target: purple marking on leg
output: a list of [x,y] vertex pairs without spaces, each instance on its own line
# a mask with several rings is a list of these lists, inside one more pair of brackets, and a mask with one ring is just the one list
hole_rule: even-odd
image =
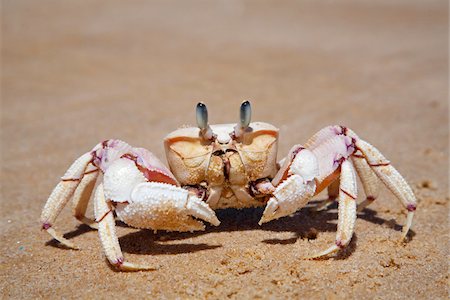
[[344,135],[344,141],[346,148],[347,152],[347,156],[349,156],[353,154],[356,150],[355,143],[355,139],[348,136]]
[[103,149],[99,149],[95,151],[92,151],[92,154],[93,158],[92,163],[97,167],[103,170],[101,167],[102,156],[104,151]]
[[337,135],[341,135],[342,134],[342,130],[341,126],[333,126],[332,128],[333,132]]
[[45,230],[49,229],[49,228],[53,226],[49,223],[48,222],[44,222],[42,225],[42,229]]
[[336,157],[333,162],[333,167],[334,169],[341,165],[345,160],[345,157],[344,157],[339,154],[337,154]]
[[353,144],[349,145],[347,147],[347,152],[348,156],[349,156],[354,153],[356,149],[355,148]]
[[341,134],[346,135],[347,134],[347,130],[348,130],[346,126],[344,126],[340,125],[341,130]]
[[294,159],[299,152],[305,149],[304,147],[299,147],[293,151],[292,154],[292,160]]
[[335,244],[340,248],[343,249],[345,246],[342,242],[341,240],[336,240]]
[[411,212],[416,210],[416,205],[414,204],[408,204],[407,209],[407,210]]
[[371,202],[375,201],[376,198],[373,196],[368,196],[367,195],[366,200]]
[[116,267],[120,267],[124,262],[124,258],[123,257],[119,257],[114,264]]
[[351,140],[350,144],[346,145],[347,151],[349,155],[353,154],[357,150],[355,145],[356,141],[356,139],[355,138],[351,138]]
[[107,140],[106,146],[108,147],[106,148],[114,148],[118,147],[121,142],[120,140],[114,139],[109,139],[111,140]]

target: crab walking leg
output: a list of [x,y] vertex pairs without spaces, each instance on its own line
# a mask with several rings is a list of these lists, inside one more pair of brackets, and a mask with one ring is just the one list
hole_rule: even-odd
[[328,195],[329,200],[333,201],[337,199],[339,197],[340,185],[340,180],[338,179],[337,178],[334,182],[329,185],[327,189]]
[[278,168],[282,168],[280,167],[283,166],[286,160],[287,159],[289,158],[286,157],[282,158],[279,162],[278,160],[277,166],[278,164]]
[[377,148],[362,140],[357,140],[356,145],[364,155],[369,165],[376,174],[389,189],[402,203],[408,211],[406,225],[403,227],[402,240],[404,240],[412,224],[413,218],[417,205],[417,201],[412,190],[405,180],[400,174],[380,152]]
[[340,181],[341,180],[337,179],[335,181],[330,184],[327,188],[328,198],[320,203],[319,203],[317,207],[315,207],[314,211],[321,211],[327,209],[329,205],[330,205],[338,198],[339,194]]
[[156,268],[154,267],[145,266],[131,263],[125,261],[120,247],[115,227],[115,221],[113,213],[113,208],[110,202],[107,202],[104,195],[103,183],[99,183],[95,191],[94,198],[94,209],[96,220],[98,223],[98,229],[99,235],[104,252],[108,260],[112,265],[121,270],[126,271],[152,270]]
[[306,146],[304,147],[312,150],[327,140],[343,133],[344,131],[344,127],[337,125],[333,125],[335,126],[328,126],[322,129],[315,134],[309,139],[305,145]]
[[42,228],[48,232],[51,236],[67,247],[77,249],[73,243],[66,239],[53,228],[52,225],[59,214],[73,194],[84,174],[84,172],[87,166],[92,160],[92,156],[89,151],[77,159],[68,169],[58,185],[53,190],[45,205],[41,215]]
[[329,248],[309,258],[314,259],[323,257],[338,251],[348,245],[353,235],[356,218],[356,205],[357,191],[356,174],[351,162],[349,160],[345,160],[341,166],[340,182],[339,199],[337,232],[335,244]]
[[379,180],[375,173],[370,167],[365,158],[359,150],[352,156],[352,160],[355,167],[357,173],[362,183],[366,197],[366,199],[358,205],[357,211],[360,212],[366,207],[372,203],[377,199],[379,192]]
[[93,220],[85,216],[88,204],[95,185],[97,179],[99,174],[99,169],[92,165],[89,165],[85,172],[83,177],[75,191],[73,196],[73,200],[74,216],[80,221],[85,224],[94,229],[98,229],[97,223]]

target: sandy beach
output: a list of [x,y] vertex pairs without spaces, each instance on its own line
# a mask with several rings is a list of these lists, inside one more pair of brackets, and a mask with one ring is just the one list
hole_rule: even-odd
[[[4,0],[2,5],[1,125],[0,299],[74,298],[245,299],[448,299],[449,223],[448,21],[448,1],[288,1],[283,3],[276,1],[22,1]],[[63,249],[40,228],[39,217],[48,196],[73,160],[104,139],[116,138],[150,150],[166,163],[162,141],[166,134],[183,125],[195,124],[195,104],[201,100],[208,105],[211,123],[233,123],[238,121],[238,109],[242,100],[252,100],[254,120],[272,123],[280,129],[279,159],[284,157],[292,145],[303,143],[322,127],[333,124],[343,124],[380,149],[411,185],[419,202],[409,243],[398,244],[407,211],[384,186],[375,203],[358,215],[354,236],[348,248],[332,259],[314,261],[302,259],[332,245],[336,235],[337,205],[316,214],[311,208],[327,194],[321,194],[309,205],[294,215],[259,226],[262,209],[226,210],[216,212],[222,225],[193,233],[172,233],[133,229],[118,223],[119,241],[127,261],[158,265],[162,268],[151,272],[121,273],[110,268],[101,249],[98,233],[79,223],[72,215],[72,208],[69,204],[58,217],[55,227],[82,249],[76,250]],[[359,202],[365,198],[359,184]]]

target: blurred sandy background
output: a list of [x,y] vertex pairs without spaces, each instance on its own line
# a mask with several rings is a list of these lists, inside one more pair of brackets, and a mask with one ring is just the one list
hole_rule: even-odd
[[[131,1],[2,1],[1,132],[0,298],[117,298],[121,297],[192,298],[269,298],[448,299],[448,62],[448,5],[446,1]],[[253,101],[254,119],[273,123],[281,128],[279,157],[284,156],[293,144],[304,142],[319,129],[330,124],[345,124],[379,148],[411,183],[420,202],[410,243],[403,247],[396,244],[405,216],[401,204],[384,189],[378,201],[361,214],[349,249],[334,260],[306,261],[300,258],[328,247],[334,240],[337,216],[335,207],[315,216],[307,207],[294,216],[259,227],[257,223],[262,210],[220,211],[221,227],[194,234],[158,233],[119,227],[120,242],[128,260],[146,263],[158,262],[163,267],[155,272],[117,273],[109,268],[102,253],[97,233],[82,226],[73,218],[69,207],[60,215],[56,227],[81,247],[80,251],[61,249],[40,229],[39,214],[49,194],[72,161],[100,141],[113,137],[147,148],[163,159],[162,137],[180,125],[194,123],[194,106],[199,99],[208,103],[211,123],[237,122],[239,103],[246,98]]]

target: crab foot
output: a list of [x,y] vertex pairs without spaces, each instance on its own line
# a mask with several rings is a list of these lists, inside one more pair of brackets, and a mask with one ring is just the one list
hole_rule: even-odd
[[116,233],[114,217],[112,211],[114,210],[119,218],[127,224],[137,228],[144,228],[183,231],[203,230],[204,226],[202,222],[195,220],[194,217],[211,223],[216,226],[220,224],[213,210],[205,203],[185,190],[181,188],[168,184],[156,182],[144,182],[137,185],[133,190],[129,201],[123,202],[115,202],[106,198],[102,183],[99,184],[95,193],[95,214],[99,227],[99,234],[105,254],[109,262],[116,268],[122,271],[129,271],[152,270],[159,268],[159,266],[150,266],[137,264],[126,262],[121,250]]
[[320,252],[312,256],[304,258],[307,259],[319,259],[330,255],[342,249],[348,245],[353,235],[356,218],[356,203],[357,193],[356,176],[354,168],[350,160],[346,160],[342,163],[339,183],[340,183],[339,187],[338,200],[339,203],[338,208],[338,226],[335,243],[327,249]]
[[99,182],[94,194],[94,210],[97,222],[98,222],[98,231],[102,246],[106,257],[113,267],[119,270],[124,271],[154,270],[159,268],[159,266],[149,266],[126,262],[122,253],[116,232],[116,228],[114,216],[112,212],[113,208],[112,202],[106,201],[104,194],[103,184]]
[[402,231],[400,242],[403,242],[406,238],[409,231],[412,225],[414,213],[417,206],[417,200],[411,188],[402,176],[390,163],[383,155],[380,151],[370,144],[362,140],[357,140],[356,145],[364,156],[371,169],[384,184],[401,202],[408,211],[406,223]]
[[61,211],[70,199],[79,185],[80,182],[85,174],[85,170],[92,160],[92,156],[90,153],[86,153],[78,158],[69,168],[61,180],[59,184],[55,187],[45,205],[40,218],[43,230],[47,231],[52,237],[68,248],[78,249],[73,243],[63,237],[53,226],[54,222]]

